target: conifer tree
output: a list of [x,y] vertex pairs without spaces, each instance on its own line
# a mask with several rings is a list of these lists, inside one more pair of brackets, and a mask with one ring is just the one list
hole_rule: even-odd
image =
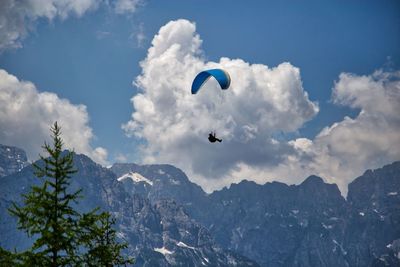
[[82,197],[81,190],[69,192],[69,188],[71,176],[78,171],[73,167],[73,152],[63,151],[63,145],[60,128],[56,122],[51,128],[53,143],[52,147],[46,143],[43,147],[49,157],[40,156],[40,161],[33,165],[35,169],[35,175],[43,181],[41,185],[31,187],[31,191],[23,196],[24,206],[19,206],[14,202],[9,210],[11,214],[18,218],[18,228],[24,231],[35,240],[31,248],[23,252],[11,252],[0,248],[0,266],[47,266],[51,267],[68,266],[94,266],[103,267],[133,264],[133,259],[122,256],[122,250],[127,247],[126,243],[121,244],[116,242],[116,236],[112,226],[115,222],[107,212],[99,213],[99,209],[95,209],[90,212],[81,214],[70,205]]
[[126,265],[134,263],[133,258],[127,258],[121,255],[121,251],[127,247],[127,243],[120,243],[116,242],[116,231],[111,227],[115,224],[115,220],[108,212],[104,212],[98,215],[88,214],[82,217],[80,224],[81,228],[87,230],[84,240],[87,252],[84,256],[84,262],[89,266],[98,266],[105,267]]
[[76,251],[79,246],[77,223],[79,219],[79,213],[72,208],[71,203],[77,201],[80,196],[81,190],[76,191],[71,193],[67,190],[70,183],[71,175],[77,172],[73,166],[73,153],[69,152],[63,153],[63,143],[60,128],[56,122],[51,128],[53,143],[53,147],[46,143],[43,147],[49,157],[40,156],[41,161],[34,165],[36,176],[43,179],[42,185],[31,187],[31,191],[24,196],[24,206],[18,206],[15,202],[9,212],[18,218],[18,228],[23,230],[31,237],[36,238],[30,250],[31,255],[41,266],[62,266],[73,265],[78,259]]

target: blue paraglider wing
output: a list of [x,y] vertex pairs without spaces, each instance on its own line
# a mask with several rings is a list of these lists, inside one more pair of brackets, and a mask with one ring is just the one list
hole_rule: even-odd
[[192,94],[196,94],[212,75],[218,82],[222,90],[223,89],[228,89],[230,85],[231,80],[229,74],[225,71],[221,69],[213,69],[209,70],[203,71],[198,74],[193,81],[191,90]]

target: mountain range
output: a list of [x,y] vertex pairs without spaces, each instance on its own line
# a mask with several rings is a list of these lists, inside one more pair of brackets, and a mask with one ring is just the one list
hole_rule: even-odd
[[[315,176],[307,177],[299,186],[275,182],[260,185],[246,180],[210,194],[205,193],[201,187],[191,182],[184,172],[174,166],[162,164],[146,165],[116,163],[108,169],[97,164],[85,155],[75,153],[74,162],[78,172],[72,179],[71,190],[82,188],[84,197],[76,208],[83,212],[98,206],[110,212],[117,220],[116,226],[119,239],[127,241],[129,246],[125,253],[135,257],[137,266],[336,266],[400,266],[400,162],[395,162],[376,170],[369,170],[349,184],[347,199],[342,196],[336,184],[326,184],[322,178]],[[12,201],[21,202],[21,194],[28,192],[31,185],[40,182],[33,174],[33,168],[27,161],[24,150],[0,144],[0,246],[10,249],[24,249],[33,242],[16,229],[16,220],[8,214],[7,209]]]

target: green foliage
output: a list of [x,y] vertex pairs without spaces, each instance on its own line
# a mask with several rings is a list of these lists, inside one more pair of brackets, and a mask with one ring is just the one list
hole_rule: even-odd
[[117,265],[118,266],[123,265],[125,266],[134,262],[132,258],[126,258],[120,255],[122,250],[127,247],[127,243],[120,243],[116,242],[116,232],[112,227],[115,223],[115,219],[108,213],[102,213],[98,215],[88,214],[82,217],[80,224],[80,228],[88,230],[84,239],[85,245],[88,249],[86,254],[84,256],[84,262],[90,266],[103,266],[105,267]]
[[39,186],[32,186],[30,192],[23,196],[24,200],[24,206],[18,206],[15,202],[10,209],[10,213],[18,218],[18,228],[25,231],[30,237],[34,237],[35,241],[30,249],[24,252],[10,252],[0,248],[0,266],[104,266],[125,265],[132,263],[132,259],[126,259],[120,255],[126,244],[120,244],[116,242],[115,230],[111,228],[115,221],[111,218],[109,213],[98,213],[98,208],[86,214],[80,214],[71,205],[74,201],[76,204],[81,196],[81,189],[71,193],[68,189],[72,175],[77,172],[73,165],[73,152],[63,152],[63,145],[60,128],[56,122],[51,129],[53,142],[53,147],[46,143],[43,147],[49,157],[40,156],[41,161],[33,165],[35,169],[35,175],[44,182]]
[[16,259],[15,254],[5,250],[4,249],[0,247],[0,266],[13,266]]
[[14,203],[12,207],[9,211],[18,218],[18,228],[23,230],[31,237],[37,237],[30,251],[34,254],[41,265],[48,266],[65,266],[73,264],[76,257],[75,255],[79,242],[76,237],[77,227],[77,222],[79,219],[79,214],[71,206],[71,202],[77,200],[80,195],[80,190],[69,194],[67,190],[71,176],[77,171],[73,167],[73,153],[69,152],[62,156],[62,148],[63,144],[60,136],[61,132],[57,123],[51,128],[53,141],[53,147],[46,143],[43,147],[45,151],[49,154],[49,157],[40,156],[41,162],[33,165],[35,169],[35,175],[43,180],[42,186],[32,186],[30,192],[23,196],[25,205],[21,207]]

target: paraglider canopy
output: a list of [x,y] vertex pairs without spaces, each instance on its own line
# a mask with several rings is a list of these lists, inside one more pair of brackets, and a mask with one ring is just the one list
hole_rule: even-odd
[[[209,69],[211,70],[206,70],[201,72],[197,75],[193,81],[191,90],[192,94],[196,94],[208,80],[210,77],[214,77],[217,81],[222,89],[224,90],[229,88],[231,80],[229,74],[225,71],[221,69]],[[222,139],[217,138],[216,135],[215,131],[209,134],[208,140],[212,143],[218,142],[222,142]]]
[[192,94],[196,94],[212,75],[218,82],[222,90],[223,89],[228,89],[230,85],[231,80],[229,74],[225,71],[221,69],[209,69],[211,70],[206,70],[201,72],[197,75],[193,81],[191,90]]

